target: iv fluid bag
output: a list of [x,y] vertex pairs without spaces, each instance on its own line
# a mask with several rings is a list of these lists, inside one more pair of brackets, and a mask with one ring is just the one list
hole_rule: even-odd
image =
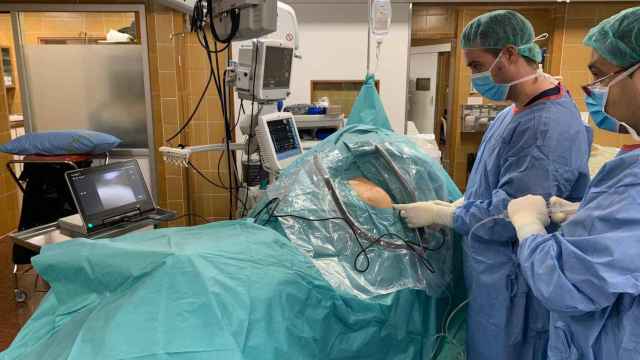
[[379,43],[389,32],[390,26],[392,13],[391,0],[374,0],[372,6],[370,15],[371,33],[376,39]]

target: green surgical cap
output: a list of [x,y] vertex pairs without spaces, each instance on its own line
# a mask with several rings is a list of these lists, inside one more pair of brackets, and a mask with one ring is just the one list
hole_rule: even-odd
[[589,31],[584,40],[584,44],[594,49],[599,54],[611,63],[623,68],[627,68],[640,62],[640,7],[637,7],[625,10],[603,21]]
[[510,10],[500,10],[487,13],[480,16],[471,21],[465,28],[462,35],[462,49],[476,48],[487,49],[502,49],[511,45],[518,48],[518,53],[539,63],[542,61],[542,52],[538,45],[534,43],[534,30],[530,22],[523,16],[517,12]]

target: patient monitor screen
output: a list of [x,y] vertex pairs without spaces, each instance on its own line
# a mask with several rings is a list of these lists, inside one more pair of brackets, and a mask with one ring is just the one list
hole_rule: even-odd
[[102,212],[142,201],[148,200],[144,181],[135,165],[130,165],[119,168],[106,169],[103,171],[94,172],[86,174],[79,174],[71,179],[74,183],[75,190],[78,201],[87,215],[97,214]]
[[272,89],[284,89],[289,88],[292,63],[292,56],[293,50],[290,48],[267,46],[265,50],[265,64],[263,80],[263,88],[267,90]]
[[296,134],[296,129],[292,119],[280,119],[269,121],[267,124],[272,142],[273,142],[276,154],[278,160],[283,160],[295,155],[300,154],[300,145],[298,142]]

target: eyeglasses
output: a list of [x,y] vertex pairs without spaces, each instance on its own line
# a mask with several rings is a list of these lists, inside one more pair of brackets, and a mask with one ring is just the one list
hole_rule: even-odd
[[640,68],[640,63],[635,65],[628,68],[617,71],[609,74],[588,84],[581,86],[582,89],[586,96],[590,98],[593,93],[593,90],[597,88],[605,88],[614,84],[620,79],[625,76],[629,76],[633,73]]
[[629,69],[623,69],[609,74],[594,81],[588,84],[580,86],[587,97],[591,97],[593,92],[592,88],[602,88],[607,86],[602,84],[606,83],[609,80],[616,77],[618,75],[628,70]]

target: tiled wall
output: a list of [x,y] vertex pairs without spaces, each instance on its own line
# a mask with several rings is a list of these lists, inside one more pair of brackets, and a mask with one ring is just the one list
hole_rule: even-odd
[[[166,8],[152,5],[152,13],[148,14],[149,47],[154,115],[157,144],[161,144],[169,137],[175,133],[192,112],[206,83],[209,73],[206,55],[193,34],[170,36],[184,31],[185,27],[183,15]],[[194,172],[165,162],[158,156],[159,177],[158,182],[161,193],[160,204],[180,214],[191,212],[212,220],[226,219],[229,209],[227,191],[212,186]],[[175,145],[179,144],[197,145],[221,142],[224,135],[224,127],[218,98],[212,85],[194,119],[184,133],[171,144]],[[218,160],[220,153],[203,153],[193,155],[192,162],[209,178],[219,183],[219,177],[228,185],[225,156],[218,173]],[[222,67],[226,62],[226,58],[222,57]],[[177,224],[185,224],[184,219]]]
[[[582,90],[580,86],[593,80],[587,66],[591,57],[591,49],[584,46],[582,42],[589,29],[605,19],[627,8],[640,5],[638,2],[634,3],[613,3],[594,4],[570,3],[563,11],[566,17],[561,62],[561,75],[565,84],[571,93],[582,113],[587,111]],[[618,147],[633,142],[629,136],[615,134],[598,129],[592,124],[594,131],[594,142],[602,145]]]
[[[174,28],[174,20],[175,14],[170,10],[156,6],[150,2],[147,6],[147,34],[148,38],[150,75],[152,98],[152,109],[154,125],[154,136],[157,144],[162,144],[166,134],[175,132],[178,123],[182,117],[182,113],[179,108],[178,93],[178,70],[176,66],[178,56],[169,38],[171,34],[179,30]],[[159,191],[159,206],[172,210],[179,214],[184,213],[188,207],[186,205],[186,190],[183,186],[182,181],[184,170],[174,166],[166,165],[159,153],[156,153],[157,184]],[[173,225],[185,224],[184,219]],[[163,49],[162,56],[159,55],[159,49]],[[180,22],[176,22],[176,27],[180,26]]]
[[[223,143],[225,135],[220,101],[213,83],[206,94],[205,99],[188,130],[188,144],[195,145],[218,143]],[[209,66],[205,50],[199,44],[194,34],[189,34],[183,41],[184,47],[180,50],[186,59],[184,69],[187,87],[185,93],[189,104],[187,114],[191,112],[200,97],[205,86],[209,75]],[[229,199],[227,191],[210,184],[204,179],[191,171],[189,189],[192,211],[211,220],[219,220],[228,218],[229,208]],[[227,157],[218,152],[212,152],[196,155],[193,160],[194,164],[209,178],[220,184],[229,185],[229,176],[227,164]],[[223,52],[220,57],[221,72],[226,67],[227,57]]]
[[100,13],[78,12],[25,12],[23,20],[23,39],[26,44],[38,44],[40,38],[55,37],[69,37],[73,38],[92,37],[97,37],[104,38],[111,29],[117,30],[131,25],[135,18],[135,13]]
[[14,48],[14,44],[11,21],[11,16],[8,14],[0,14],[0,47],[9,47],[11,54],[11,60],[14,65],[13,71],[15,88],[7,90],[7,98],[9,109],[9,113],[14,114],[18,114],[22,113],[22,105],[20,95],[20,84],[18,78],[15,53]]
[[[18,191],[17,187],[6,170],[6,164],[10,159],[10,155],[0,153],[0,235],[4,235],[17,228],[18,216]],[[9,141],[11,136],[9,127],[8,108],[4,86],[0,86],[0,143],[5,143]],[[0,62],[0,73],[2,73],[2,62]]]

